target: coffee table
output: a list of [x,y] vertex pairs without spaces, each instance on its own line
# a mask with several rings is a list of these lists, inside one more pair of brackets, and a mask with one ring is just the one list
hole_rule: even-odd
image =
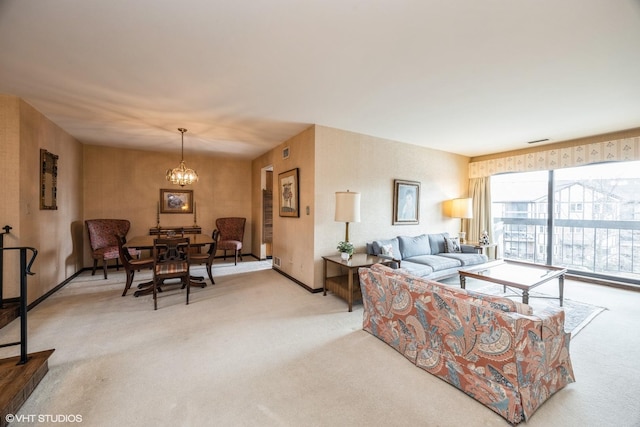
[[560,307],[563,303],[564,277],[567,270],[566,268],[509,260],[500,260],[465,268],[459,270],[460,282],[461,288],[465,290],[467,277],[503,285],[505,293],[507,287],[517,289],[522,291],[522,302],[528,304],[530,294],[530,290],[547,282],[557,278],[559,286],[559,295]]

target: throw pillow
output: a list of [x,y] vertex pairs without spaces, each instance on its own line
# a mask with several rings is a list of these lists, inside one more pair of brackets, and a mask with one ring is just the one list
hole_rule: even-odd
[[387,245],[391,245],[393,253],[393,258],[400,259],[401,255],[398,238],[392,238],[394,239],[377,240],[372,242],[373,254],[378,255],[383,255],[382,247]]
[[400,253],[403,259],[418,256],[431,254],[431,248],[429,244],[429,239],[427,234],[423,234],[418,236],[398,236]]
[[460,245],[459,238],[457,237],[448,237],[446,238],[445,239],[445,251],[448,253],[461,253],[462,251]]
[[391,244],[381,245],[381,255],[384,255],[393,258],[394,254],[393,251],[393,247]]

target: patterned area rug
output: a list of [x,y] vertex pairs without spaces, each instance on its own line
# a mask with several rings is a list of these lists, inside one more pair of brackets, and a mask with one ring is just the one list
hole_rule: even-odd
[[[573,338],[588,324],[597,316],[605,310],[606,308],[579,302],[564,298],[562,307],[565,311],[565,332],[571,332]],[[559,299],[548,295],[536,292],[530,292],[529,305],[535,309],[543,307],[544,305],[556,307],[559,307]],[[517,301],[521,301],[521,297],[515,294],[516,293],[508,288],[506,293],[503,292],[503,285],[492,284],[476,290],[480,292],[492,295],[505,296],[513,298]]]

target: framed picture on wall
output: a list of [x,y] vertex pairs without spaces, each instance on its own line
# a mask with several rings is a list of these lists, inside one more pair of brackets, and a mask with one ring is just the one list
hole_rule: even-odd
[[393,225],[410,224],[419,224],[419,207],[420,183],[415,181],[400,180],[396,179],[394,182],[393,209]]
[[58,168],[57,166],[58,156],[44,149],[40,149],[40,158],[41,162],[40,173],[41,184],[40,193],[40,210],[57,210],[57,180]]
[[193,190],[180,190],[160,189],[160,213],[182,213],[189,214],[193,213]]
[[279,200],[279,216],[284,217],[299,217],[299,195],[298,172],[298,168],[297,168],[278,174]]

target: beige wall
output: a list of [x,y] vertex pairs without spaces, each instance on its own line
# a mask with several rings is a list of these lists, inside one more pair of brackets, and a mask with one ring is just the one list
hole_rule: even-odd
[[[156,226],[157,208],[161,189],[181,189],[165,181],[165,170],[178,166],[180,153],[162,153],[98,146],[84,145],[84,160],[85,170],[83,179],[85,196],[84,218],[120,218],[132,221],[128,237],[148,234],[149,228]],[[199,182],[183,188],[193,190],[196,204],[196,219],[203,232],[210,235],[215,227],[216,218],[228,216],[238,216],[247,218],[242,253],[251,253],[253,223],[251,208],[251,161],[201,155],[184,157],[187,165],[198,172]],[[194,216],[190,214],[160,214],[160,226],[189,226],[194,224]],[[92,266],[87,233],[83,234],[85,241],[84,266]]]
[[[259,183],[261,169],[269,165],[274,165],[274,256],[281,259],[280,270],[311,288],[318,289],[323,287],[323,271],[322,256],[337,254],[336,244],[344,238],[345,224],[334,222],[335,192],[348,190],[361,192],[362,222],[350,224],[350,240],[355,243],[358,251],[364,251],[365,243],[375,239],[431,232],[458,232],[459,220],[444,217],[442,204],[444,200],[466,195],[468,178],[467,173],[468,157],[321,126],[312,126],[300,134],[253,161],[253,183]],[[392,226],[393,179],[407,179],[421,182],[420,212],[421,220],[419,225]],[[300,218],[277,217],[278,174],[296,167],[300,169]],[[291,157],[282,160],[283,147],[289,147]],[[253,200],[259,202],[259,191],[254,191]]]
[[[281,144],[274,149],[253,161],[254,182],[258,182],[263,168],[272,165],[274,178],[273,193],[274,200],[273,207],[274,211],[273,224],[273,258],[280,260],[280,270],[290,276],[306,285],[311,286],[313,282],[314,266],[314,194],[315,176],[314,151],[315,125]],[[299,179],[299,197],[300,217],[279,217],[279,206],[278,175],[298,167]],[[289,147],[289,157],[283,160],[282,151],[285,147]],[[254,200],[261,196],[261,187],[255,187]],[[262,217],[255,222],[261,225]],[[259,234],[255,240],[261,240]],[[261,211],[261,202],[258,201]],[[310,207],[307,215],[307,207]]]
[[[82,238],[82,145],[25,102],[13,96],[0,95],[0,116],[2,179],[3,184],[0,189],[3,202],[0,206],[0,226],[9,225],[13,227],[10,235],[4,237],[5,246],[32,246],[39,251],[32,270],[36,275],[28,277],[28,303],[32,302],[52,289],[81,268]],[[39,210],[40,152],[41,147],[59,156],[57,185],[58,191],[57,210]],[[20,275],[16,253],[5,257],[4,298],[18,297]]]
[[[0,183],[0,198],[3,202],[0,206],[0,227],[7,225],[13,228],[11,234],[3,236],[5,248],[20,245],[19,237],[20,227],[20,114],[20,99],[15,97],[0,95]],[[4,251],[4,269],[3,276],[4,284],[3,297],[8,298],[18,296],[19,271],[17,254],[9,251]]]
[[[316,210],[315,233],[315,261],[314,288],[322,288],[322,256],[337,254],[336,246],[339,241],[344,240],[345,224],[334,222],[335,192],[349,190],[361,193],[361,222],[349,224],[349,239],[355,244],[357,252],[364,252],[366,242],[382,238],[390,238],[400,235],[414,235],[447,231],[453,234],[459,232],[460,220],[446,217],[443,212],[443,201],[467,195],[468,177],[468,157],[332,128],[316,126],[316,181],[315,194]],[[392,225],[394,178],[421,182],[419,213],[421,222],[417,225]]]

